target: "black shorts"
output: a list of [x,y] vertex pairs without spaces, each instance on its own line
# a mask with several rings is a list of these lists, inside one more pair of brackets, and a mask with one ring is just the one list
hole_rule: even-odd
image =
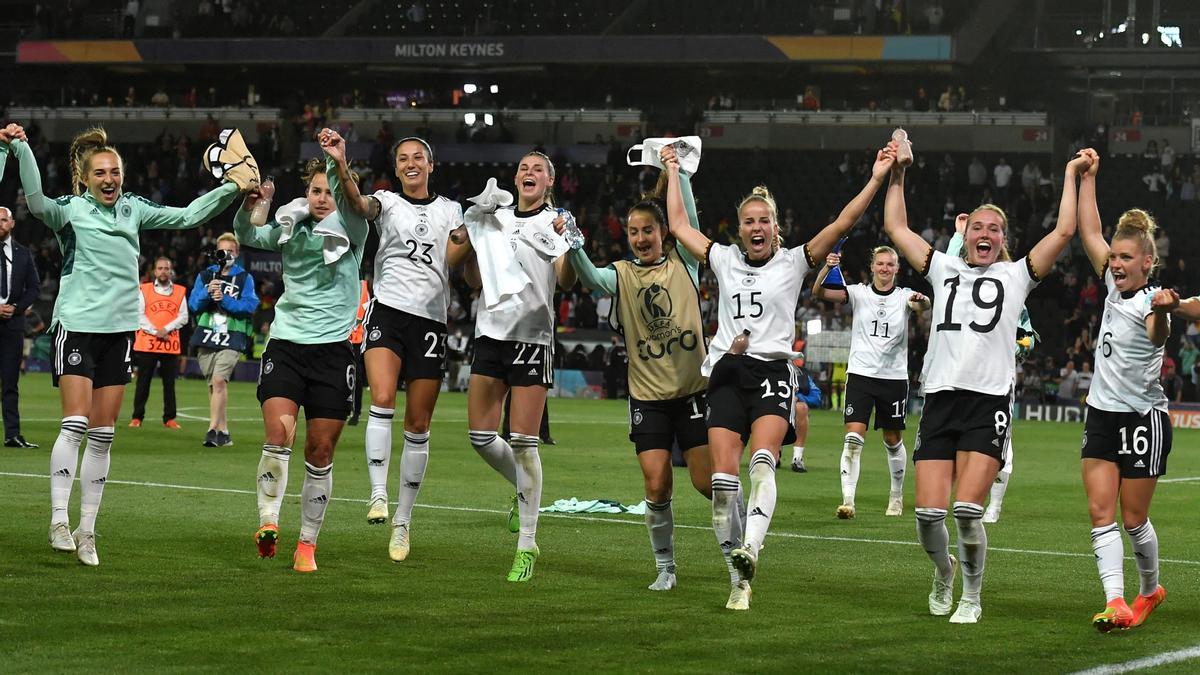
[[375,348],[388,348],[402,360],[402,376],[406,379],[441,379],[445,373],[447,329],[445,324],[386,306],[374,299],[369,304],[363,319],[364,335],[362,353]]
[[257,394],[260,405],[270,398],[283,397],[304,408],[307,419],[323,418],[344,420],[351,414],[356,373],[356,360],[350,341],[316,344],[299,344],[279,339],[270,339],[262,355]]
[[510,386],[533,386],[538,385],[550,388],[554,382],[553,356],[551,346],[513,341],[503,341],[481,335],[475,342],[471,373],[503,380]]
[[71,332],[60,326],[56,330],[53,342],[53,362],[52,377],[53,385],[58,387],[61,375],[75,375],[91,379],[93,388],[129,384],[132,374],[132,332],[104,333]]
[[1010,395],[994,395],[962,390],[936,392],[926,395],[924,407],[913,452],[913,460],[955,460],[957,451],[975,451],[996,458],[1003,467],[1005,445],[1008,441],[1012,414],[1012,400]]
[[889,380],[854,374],[849,374],[845,394],[844,423],[855,423],[868,424],[873,410],[875,419],[874,429],[897,430],[904,430],[907,404],[908,386],[907,380]]
[[783,444],[792,444],[796,438],[794,425],[795,419],[794,396],[797,372],[789,361],[764,361],[743,355],[726,354],[717,362],[710,376],[707,399],[709,409],[707,423],[708,428],[725,428],[741,434],[744,443],[749,440],[751,427],[754,421],[765,415],[775,415],[789,421]]
[[1172,444],[1172,428],[1169,414],[1160,410],[1152,410],[1145,415],[1129,412],[1113,412],[1100,410],[1088,405],[1081,454],[1082,458],[1107,460],[1118,464],[1122,478],[1148,478],[1166,475],[1168,457]]
[[629,399],[630,428],[629,439],[634,443],[637,454],[652,449],[664,449],[670,451],[675,441],[683,452],[707,444],[706,400],[704,391],[671,400],[652,401]]

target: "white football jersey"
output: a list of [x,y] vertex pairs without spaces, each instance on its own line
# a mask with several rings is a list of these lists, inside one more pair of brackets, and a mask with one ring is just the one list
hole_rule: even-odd
[[[527,225],[538,224],[552,229],[552,223],[557,217],[557,211],[547,206],[533,212],[517,212],[514,207],[500,208],[495,215],[499,221],[519,264],[531,281],[518,295],[521,303],[508,311],[492,311],[481,307],[476,320],[475,337],[484,336],[499,340],[524,342],[552,346],[554,337],[554,317],[553,300],[557,279],[554,263],[543,258],[520,234]],[[477,251],[477,255],[487,255],[487,251]]]
[[389,191],[379,191],[371,195],[380,203],[380,212],[375,222],[379,237],[379,247],[376,255],[373,285],[375,297],[386,306],[442,323],[446,323],[449,298],[447,255],[449,233],[463,223],[463,210],[457,202],[435,195],[422,201]]
[[879,292],[873,284],[859,284],[848,285],[846,291],[853,314],[853,323],[847,373],[882,379],[908,381],[907,334],[910,311],[908,300],[914,293],[910,288],[894,287],[887,292]]
[[1122,293],[1116,289],[1111,272],[1106,269],[1104,279],[1107,290],[1099,337],[1095,349],[1095,373],[1087,398],[1087,404],[1098,409],[1113,412],[1133,412],[1144,415],[1153,409],[1167,411],[1168,401],[1161,384],[1160,377],[1165,347],[1155,347],[1148,336],[1145,319],[1152,313],[1151,302],[1159,287],[1147,286],[1135,291]]
[[701,370],[704,376],[709,376],[714,366],[728,350],[734,338],[746,330],[750,330],[748,355],[764,361],[792,359],[795,336],[794,312],[806,276],[812,267],[805,247],[778,250],[766,263],[752,263],[738,246],[712,243],[708,253],[708,264],[716,275],[719,290],[718,327]]
[[1015,376],[1013,349],[1018,323],[1027,295],[1039,283],[1032,277],[1026,257],[1014,262],[996,262],[986,266],[972,266],[959,257],[933,251],[926,275],[934,290],[929,343],[925,358],[928,365],[924,391],[928,393],[951,390],[963,390],[993,395],[1008,395]]

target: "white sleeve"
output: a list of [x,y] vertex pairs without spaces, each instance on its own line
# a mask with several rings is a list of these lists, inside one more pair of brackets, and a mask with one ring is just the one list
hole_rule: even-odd
[[156,330],[155,326],[152,324],[146,314],[146,310],[145,297],[139,288],[138,295],[138,302],[139,306],[138,313],[138,318],[139,328],[143,331],[154,336]]
[[928,281],[933,285],[936,292],[942,279],[948,276],[948,267],[951,263],[951,257],[940,251],[932,250],[931,256],[925,276]]
[[729,252],[732,247],[731,245],[725,245],[712,242],[707,253],[707,261],[709,266],[717,275],[719,280],[721,271],[727,265]]
[[815,266],[810,262],[807,244],[798,247],[788,249],[788,253],[793,257],[792,263],[798,275],[803,279]]
[[389,219],[385,218],[390,212],[394,205],[395,196],[390,191],[384,190],[378,190],[370,196],[376,199],[380,206],[380,211],[378,216],[374,222],[377,228],[378,228]]
[[168,332],[172,332],[181,328],[187,324],[189,317],[186,296],[184,301],[180,303],[179,310],[176,317],[164,327]]

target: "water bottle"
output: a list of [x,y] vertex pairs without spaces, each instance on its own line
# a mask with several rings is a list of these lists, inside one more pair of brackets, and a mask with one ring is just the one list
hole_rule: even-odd
[[741,334],[737,335],[733,340],[729,349],[729,353],[737,355],[743,354],[748,350],[750,343],[749,337],[751,333],[749,329],[744,329]]
[[275,191],[275,187],[272,176],[267,176],[265,181],[258,187],[261,197],[252,209],[250,216],[250,223],[256,226],[261,226],[266,224],[268,220],[272,199]]
[[903,167],[909,167],[913,162],[913,154],[911,141],[909,141],[907,132],[901,128],[896,128],[892,135],[892,140],[896,141],[898,147],[896,160],[899,165]]
[[560,217],[564,218],[564,231],[562,236],[572,250],[579,250],[584,246],[585,238],[578,226],[575,219],[571,213],[562,208],[558,208],[557,212]]

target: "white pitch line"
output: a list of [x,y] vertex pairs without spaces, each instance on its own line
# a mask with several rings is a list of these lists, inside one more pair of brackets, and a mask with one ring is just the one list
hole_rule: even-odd
[[[878,544],[908,546],[919,546],[918,542],[913,541],[805,534],[782,531],[771,531],[767,536],[791,539],[837,542]],[[256,491],[252,490],[138,481],[108,480],[106,484],[246,495],[255,495]],[[644,526],[643,518],[600,517],[585,515],[548,512],[542,512],[540,516],[599,523]],[[1044,556],[1093,558],[1095,554],[989,546],[989,551]],[[413,505],[425,509],[476,513],[507,514],[505,510],[472,507],[424,504]],[[11,477],[41,479],[48,479],[49,475],[15,472],[0,472],[0,477]],[[1192,560],[1159,558],[1164,563],[1200,566],[1200,561]],[[350,503],[367,504],[369,500],[331,496],[330,500]],[[712,527],[681,524],[676,524],[675,528],[710,531]],[[299,498],[300,494],[287,494],[286,497]]]
[[1194,659],[1200,659],[1200,644],[1192,647],[1162,653],[1154,656],[1146,657],[1115,664],[1109,664],[1075,672],[1071,675],[1114,675],[1138,670],[1147,669]]
[[1200,476],[1193,476],[1191,477],[1183,477],[1175,478],[1159,479],[1158,483],[1173,483],[1196,482],[1200,482]]

